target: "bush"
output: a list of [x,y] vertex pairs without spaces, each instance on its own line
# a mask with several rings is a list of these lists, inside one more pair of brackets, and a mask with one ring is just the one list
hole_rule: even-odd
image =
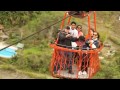
[[118,38],[114,36],[115,37],[111,36],[113,37],[109,36],[109,39],[115,44],[120,45],[120,42]]

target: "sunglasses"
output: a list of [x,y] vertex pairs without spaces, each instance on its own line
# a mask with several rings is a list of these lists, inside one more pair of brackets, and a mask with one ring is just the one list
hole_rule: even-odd
[[76,28],[79,29],[83,29],[81,28]]
[[96,36],[98,35],[96,34],[92,34]]

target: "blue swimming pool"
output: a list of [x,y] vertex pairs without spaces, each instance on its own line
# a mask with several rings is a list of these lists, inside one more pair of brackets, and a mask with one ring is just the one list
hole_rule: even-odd
[[0,51],[0,57],[9,58],[15,57],[14,56],[18,53],[14,52],[16,51],[10,48],[6,48],[6,49]]

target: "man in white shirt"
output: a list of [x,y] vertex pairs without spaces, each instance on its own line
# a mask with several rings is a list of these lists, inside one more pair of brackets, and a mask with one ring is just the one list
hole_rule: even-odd
[[70,32],[73,37],[77,37],[78,35],[78,31],[76,29],[76,23],[75,22],[71,22],[70,31]]
[[[78,31],[76,29],[76,22],[71,22],[70,31],[70,33],[72,36],[77,38],[78,36]],[[70,42],[72,43],[72,47],[76,47],[77,46],[76,42]]]

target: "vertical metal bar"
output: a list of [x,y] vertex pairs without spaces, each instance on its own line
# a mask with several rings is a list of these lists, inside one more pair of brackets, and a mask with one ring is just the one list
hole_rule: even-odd
[[71,15],[68,20],[68,24],[67,25],[71,24],[70,23],[71,17]]
[[88,37],[91,38],[90,27],[90,15],[88,13]]
[[67,16],[67,13],[65,13],[64,17],[61,24],[60,29],[63,29],[64,24],[66,16]]
[[96,12],[94,10],[94,29],[96,32]]

